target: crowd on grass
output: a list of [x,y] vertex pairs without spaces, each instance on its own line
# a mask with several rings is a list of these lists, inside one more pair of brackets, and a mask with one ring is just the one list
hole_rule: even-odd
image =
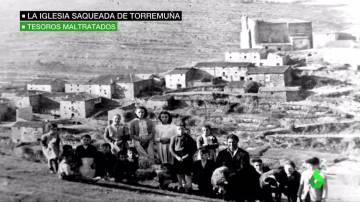
[[[234,201],[259,201],[263,202],[280,201],[283,196],[290,202],[303,201],[324,201],[327,196],[327,179],[320,167],[320,160],[316,157],[306,159],[306,168],[300,175],[294,162],[288,160],[283,162],[281,166],[271,169],[265,166],[260,158],[250,159],[249,153],[238,146],[239,140],[238,136],[231,134],[226,137],[227,148],[219,151],[219,144],[216,136],[209,125],[202,125],[201,134],[194,140],[191,135],[187,124],[184,120],[174,125],[170,112],[163,111],[158,115],[159,124],[154,124],[147,116],[147,109],[143,107],[137,107],[134,112],[136,116],[129,124],[125,124],[122,115],[117,114],[106,128],[104,134],[105,143],[101,144],[99,151],[92,143],[91,135],[86,134],[81,137],[81,144],[75,148],[70,145],[64,145],[60,148],[60,135],[56,124],[52,124],[48,133],[44,134],[41,139],[43,152],[48,161],[50,172],[58,174],[59,178],[67,180],[101,179],[132,184],[136,184],[138,179],[136,173],[141,162],[147,162],[151,165],[156,164],[161,164],[161,171],[157,175],[160,189],[171,189],[175,191],[212,197],[216,197]],[[177,182],[177,188],[169,187],[173,182]]]

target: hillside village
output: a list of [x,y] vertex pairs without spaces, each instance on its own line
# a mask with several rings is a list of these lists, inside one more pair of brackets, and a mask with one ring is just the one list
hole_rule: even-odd
[[[28,82],[24,88],[1,88],[0,117],[2,129],[11,131],[11,141],[16,145],[27,143],[32,144],[37,142],[46,129],[46,123],[60,123],[60,128],[63,132],[63,138],[67,143],[76,145],[81,133],[89,133],[101,143],[104,128],[115,113],[124,112],[126,121],[131,120],[133,111],[136,105],[145,106],[154,116],[164,109],[169,110],[176,118],[189,117],[194,135],[198,133],[200,123],[208,122],[214,126],[219,135],[219,140],[223,142],[225,134],[234,133],[243,137],[242,144],[256,155],[256,151],[265,147],[302,149],[307,148],[317,149],[321,151],[345,151],[350,147],[348,143],[335,138],[314,139],[308,138],[292,138],[288,135],[325,134],[343,132],[343,130],[360,126],[357,111],[359,95],[353,90],[345,90],[352,82],[331,74],[337,71],[345,75],[352,74],[358,75],[360,62],[356,54],[348,53],[346,62],[342,54],[334,55],[341,50],[358,51],[353,47],[360,46],[359,37],[349,33],[327,33],[326,42],[322,36],[322,48],[315,48],[317,35],[312,32],[312,22],[288,19],[264,20],[251,18],[244,15],[241,19],[240,43],[238,48],[224,52],[222,61],[214,61],[210,58],[206,61],[199,61],[191,65],[170,68],[164,72],[130,72],[126,74],[106,74],[82,81],[69,81],[57,78],[39,78]],[[347,103],[338,99],[351,97],[351,101]],[[324,68],[331,68],[331,72],[324,75]],[[315,91],[328,86],[331,88],[320,92]],[[344,109],[347,104],[352,110]],[[350,48],[342,45],[352,44]]]
[[[221,114],[226,114],[235,109],[241,114],[250,114],[258,116],[262,116],[286,109],[286,113],[292,113],[288,108],[298,101],[304,100],[309,96],[308,90],[314,87],[313,82],[310,77],[303,76],[300,69],[313,64],[311,51],[314,45],[311,22],[285,19],[267,20],[254,19],[244,15],[241,19],[241,30],[240,34],[241,42],[238,49],[225,52],[223,61],[200,61],[192,65],[180,67],[175,67],[165,72],[131,72],[123,74],[100,75],[89,80],[71,82],[57,78],[39,78],[28,82],[25,89],[3,89],[1,93],[1,105],[0,116],[2,121],[13,121],[13,141],[18,142],[34,141],[42,134],[35,128],[41,128],[43,122],[56,122],[62,120],[74,120],[74,123],[85,123],[92,119],[107,121],[107,117],[120,109],[130,108],[133,104],[142,105],[152,110],[156,113],[163,109],[169,109],[177,113],[183,110],[182,116],[193,115],[186,112],[187,106],[191,106],[193,111],[206,109],[208,111],[214,110]],[[327,34],[328,44],[349,42],[358,43],[358,38],[350,34],[333,33]],[[292,108],[298,108],[297,115],[301,114],[301,109],[313,107],[294,104]],[[349,60],[346,64],[351,69],[357,69],[359,64]],[[286,122],[296,124],[300,120],[286,118]],[[287,123],[278,123],[276,127],[285,128]],[[301,53],[306,56],[298,57],[295,53]],[[260,122],[256,119],[246,121],[255,122]],[[327,109],[329,113],[337,113]],[[339,117],[347,117],[340,114]]]

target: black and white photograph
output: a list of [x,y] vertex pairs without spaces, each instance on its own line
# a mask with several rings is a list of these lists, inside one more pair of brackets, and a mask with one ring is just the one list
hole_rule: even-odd
[[151,202],[226,202],[360,202],[360,1],[352,0],[97,0],[1,0],[0,7],[0,202],[78,202],[128,201]]

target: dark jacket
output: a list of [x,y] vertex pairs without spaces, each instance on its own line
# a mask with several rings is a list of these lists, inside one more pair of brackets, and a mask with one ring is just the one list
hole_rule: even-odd
[[76,147],[75,152],[76,157],[80,159],[83,158],[92,158],[97,159],[98,155],[98,151],[95,146],[91,145],[90,145],[85,149],[86,148],[82,145],[80,145]]
[[224,166],[224,165],[229,168],[230,172],[239,172],[248,167],[252,165],[250,165],[250,160],[249,153],[244,150],[240,148],[238,148],[238,150],[234,156],[233,157],[228,149],[225,149],[219,152],[219,153],[216,160],[217,167]]
[[194,183],[198,184],[199,187],[199,191],[203,194],[210,194],[206,192],[211,192],[212,190],[211,180],[212,174],[216,167],[216,166],[215,162],[211,160],[207,160],[207,161],[204,168],[202,165],[201,160],[198,160],[194,162],[193,177]]
[[259,184],[258,175],[254,167],[250,165],[250,160],[249,153],[239,147],[234,156],[232,156],[229,150],[225,149],[219,152],[216,162],[218,167],[223,166],[223,165],[229,168],[230,173],[229,176],[229,198],[237,200],[246,200],[244,199],[253,200],[256,198],[256,193],[259,189]]
[[114,177],[114,173],[115,165],[117,161],[117,157],[113,154],[112,153],[108,153],[104,154],[105,153],[100,153],[96,170],[97,174],[97,176],[104,177],[106,177],[108,174],[110,177]]

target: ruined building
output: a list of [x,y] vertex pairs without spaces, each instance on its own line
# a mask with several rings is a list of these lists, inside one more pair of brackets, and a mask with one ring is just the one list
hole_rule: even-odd
[[279,51],[298,50],[309,49],[313,48],[312,23],[308,21],[295,20],[291,19],[281,20],[271,20],[267,21],[256,19],[252,19],[245,15],[241,16],[241,25],[240,46],[242,49],[257,48],[261,48],[275,50]]

